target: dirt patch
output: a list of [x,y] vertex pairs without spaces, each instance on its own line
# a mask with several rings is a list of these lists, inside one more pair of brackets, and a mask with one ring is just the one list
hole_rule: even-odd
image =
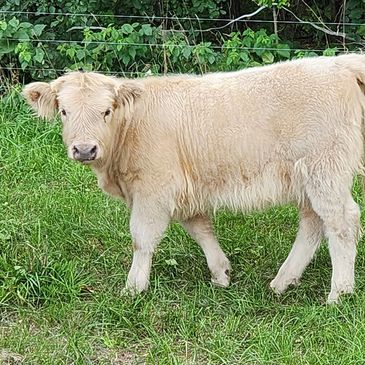
[[93,364],[118,365],[144,365],[145,363],[144,359],[136,354],[125,351],[115,349],[99,348],[95,350],[93,355],[90,359]]

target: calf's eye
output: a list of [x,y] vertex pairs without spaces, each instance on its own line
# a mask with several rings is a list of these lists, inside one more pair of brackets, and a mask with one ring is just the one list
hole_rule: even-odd
[[105,111],[104,115],[106,116],[110,115],[111,111],[110,109],[109,109]]
[[61,109],[61,114],[64,116],[66,116],[66,111],[63,109]]

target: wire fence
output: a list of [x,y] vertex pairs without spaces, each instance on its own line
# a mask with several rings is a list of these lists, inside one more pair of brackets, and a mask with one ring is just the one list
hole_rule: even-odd
[[320,25],[349,26],[364,26],[364,23],[348,22],[333,22],[311,21],[284,20],[256,19],[240,19],[238,20],[234,18],[218,18],[190,17],[164,16],[146,15],[134,15],[112,14],[77,13],[59,12],[45,12],[23,11],[14,11],[0,10],[0,14],[9,15],[23,15],[46,16],[57,16],[88,17],[96,19],[99,18],[133,19],[142,19],[150,21],[157,20],[185,21],[208,22],[231,22],[233,21],[245,23],[267,23],[267,24],[276,22],[280,24],[305,24],[309,25],[313,24]]
[[[45,16],[56,17],[90,18],[97,22],[100,19],[119,19],[132,22],[139,20],[143,20],[144,24],[150,24],[154,25],[154,21],[170,21],[171,25],[170,29],[162,29],[162,31],[169,32],[180,32],[199,33],[217,31],[235,23],[282,25],[310,26],[325,33],[343,38],[343,49],[338,49],[336,53],[346,53],[359,52],[359,48],[355,51],[348,51],[345,45],[345,39],[349,40],[358,45],[365,46],[365,41],[356,42],[344,33],[345,27],[365,27],[364,23],[309,21],[298,18],[291,10],[284,8],[279,11],[285,11],[293,15],[295,20],[267,19],[251,19],[264,10],[272,10],[263,5],[254,12],[250,14],[245,14],[233,19],[229,18],[221,18],[187,17],[143,15],[103,14],[83,13],[53,12],[21,11],[0,10],[0,19],[9,19],[14,16],[26,16],[30,22],[35,18]],[[102,40],[104,41],[81,39],[73,39],[70,35],[70,39],[54,39],[38,37],[34,38],[20,37],[10,37],[6,38],[7,41],[16,42],[27,42],[42,48],[46,54],[48,50],[44,48],[44,44],[55,45],[78,45],[82,46],[93,45],[101,45],[125,47],[146,47],[160,49],[164,49],[185,48],[192,49],[199,46],[199,44],[154,42],[132,42],[114,41]],[[216,51],[234,50],[239,51],[257,52],[260,51],[278,51],[278,47],[242,46],[232,46],[224,44],[218,45],[213,43],[209,48]],[[312,52],[322,54],[327,48],[292,48],[280,47],[280,52],[290,52],[294,53],[305,52]],[[51,62],[49,67],[27,67],[27,71],[40,72],[54,72],[58,74],[65,72],[65,69],[54,67]],[[103,73],[127,76],[130,75],[145,75],[147,72],[135,71],[103,70]],[[79,24],[76,23],[67,31],[76,30],[84,31],[85,26],[80,20]],[[22,67],[8,65],[4,67],[0,67],[4,70],[19,71],[25,71]],[[181,23],[189,20],[191,29],[174,29],[174,23],[181,28]],[[216,27],[208,27],[202,28],[201,24],[204,23],[208,24],[213,22],[226,24]],[[193,29],[196,22],[199,24],[198,29]],[[106,29],[99,26],[98,30]],[[344,32],[339,32],[341,28]],[[352,43],[347,41],[347,45]],[[332,29],[336,26],[336,30]]]
[[[149,73],[148,72],[136,71],[119,71],[103,70],[102,73],[109,75],[134,76],[139,76],[137,75],[144,76],[149,75]],[[55,74],[60,74],[64,73],[68,71],[72,71],[74,70],[68,68],[64,69],[52,68],[47,68],[29,67],[28,70],[33,71],[49,71],[57,73]],[[0,67],[0,69],[12,71],[23,71],[23,69],[19,67]]]
[[[72,40],[61,39],[56,40],[50,39],[30,39],[26,41],[28,42],[37,43],[41,42],[55,44],[89,44],[102,45],[100,44],[138,47],[143,47],[176,48],[194,48],[198,45],[184,44],[177,44],[155,43],[145,43],[123,42],[104,41]],[[234,50],[247,50],[251,51],[255,50],[260,51],[260,50],[275,51],[279,48],[263,47],[243,47],[220,45],[222,46],[213,45],[209,47],[217,50]],[[322,52],[326,49],[315,49],[293,48],[280,48],[281,51],[308,52],[306,51],[318,52]],[[8,38],[8,40],[17,41],[23,41],[19,38]]]

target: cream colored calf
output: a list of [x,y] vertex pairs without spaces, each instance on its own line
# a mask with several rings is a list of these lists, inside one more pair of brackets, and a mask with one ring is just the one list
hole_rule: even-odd
[[135,80],[118,79],[94,73],[69,73],[50,83],[34,82],[23,88],[26,99],[39,115],[50,118],[59,110],[63,124],[63,138],[70,158],[91,165],[98,178],[99,186],[108,193],[124,200],[131,209],[130,229],[133,239],[134,255],[126,287],[137,293],[148,287],[153,252],[171,220],[178,220],[203,249],[215,284],[228,286],[230,265],[214,235],[209,214],[222,207],[246,211],[289,202],[298,203],[301,218],[297,237],[290,253],[270,286],[280,294],[291,284],[297,282],[318,248],[324,234],[328,239],[333,270],[329,302],[337,301],[339,294],[353,292],[356,243],[359,230],[359,209],[351,195],[352,178],[362,168],[365,65],[365,55],[346,55],[337,57],[304,59],[230,73],[211,74],[200,77],[187,76],[157,77]]

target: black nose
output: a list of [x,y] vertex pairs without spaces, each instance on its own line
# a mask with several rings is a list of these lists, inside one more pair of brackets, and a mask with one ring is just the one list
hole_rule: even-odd
[[77,145],[73,145],[73,155],[74,159],[82,162],[95,160],[97,153],[97,146],[95,145],[81,144]]

